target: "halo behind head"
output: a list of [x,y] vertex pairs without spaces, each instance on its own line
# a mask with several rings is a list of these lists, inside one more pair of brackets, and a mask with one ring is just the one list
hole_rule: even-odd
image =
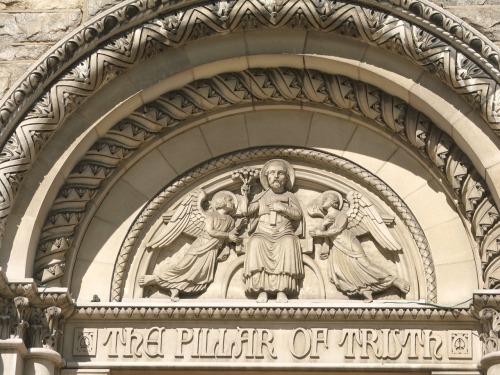
[[231,192],[226,190],[222,190],[215,193],[212,198],[210,206],[216,210],[217,206],[216,202],[221,199],[225,199],[226,196],[230,196],[233,200],[234,206],[235,206],[234,210],[235,212],[238,208],[238,200],[235,194]]
[[332,195],[336,197],[339,203],[338,208],[339,211],[342,210],[344,201],[342,195],[338,192],[334,190],[327,190],[321,194],[320,199],[321,205],[324,200],[324,198],[328,195]]
[[290,191],[293,187],[295,180],[295,173],[292,165],[288,162],[282,159],[272,159],[265,163],[260,172],[260,181],[262,185],[266,190],[269,189],[269,185],[266,174],[267,170],[271,164],[280,164],[284,167],[286,171],[288,176],[286,184],[286,190]]

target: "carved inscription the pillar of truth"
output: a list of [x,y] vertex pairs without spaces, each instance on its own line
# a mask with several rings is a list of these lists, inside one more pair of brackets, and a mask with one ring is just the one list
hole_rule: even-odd
[[227,327],[210,328],[190,327],[168,328],[156,326],[149,328],[89,328],[75,329],[75,341],[72,354],[76,357],[93,357],[97,355],[103,360],[115,360],[125,361],[137,359],[182,361],[203,360],[215,361],[227,359],[239,361],[257,360],[275,361],[299,359],[306,361],[329,362],[333,361],[348,362],[361,359],[380,360],[404,360],[418,362],[433,362],[452,359],[468,360],[472,358],[472,332],[468,330],[448,330],[414,329],[328,328],[319,326],[278,329],[272,329],[260,327]]

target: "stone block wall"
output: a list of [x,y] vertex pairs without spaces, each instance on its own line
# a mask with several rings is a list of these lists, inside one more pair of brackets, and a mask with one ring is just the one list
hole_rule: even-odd
[[[0,96],[1,98],[24,72],[53,45],[67,34],[100,12],[106,10],[124,0],[0,0]],[[458,16],[484,34],[500,47],[500,0],[437,0],[436,3]]]
[[98,13],[118,4],[121,0],[0,0],[0,96],[1,98],[23,73],[52,46],[66,35]]

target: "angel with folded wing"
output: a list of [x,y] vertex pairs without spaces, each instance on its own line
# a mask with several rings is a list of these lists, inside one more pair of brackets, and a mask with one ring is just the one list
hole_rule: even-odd
[[403,249],[390,232],[381,216],[369,199],[357,191],[350,191],[346,197],[350,207],[346,212],[342,210],[344,201],[342,196],[338,191],[330,190],[324,192],[308,206],[308,211],[311,217],[319,217],[323,218],[322,224],[311,230],[310,235],[314,238],[324,239],[320,257],[324,259],[329,259],[328,268],[328,274],[331,281],[342,292],[348,295],[360,295],[368,301],[373,301],[373,293],[382,292],[392,286],[396,287],[404,294],[409,293],[409,283],[403,279],[391,274],[370,261],[357,237],[369,233],[381,247],[387,250],[397,252]]
[[209,208],[206,212],[201,205],[206,196],[204,190],[200,189],[189,193],[175,209],[163,216],[165,224],[156,232],[146,245],[147,250],[167,247],[182,233],[196,238],[183,255],[179,262],[162,265],[150,275],[144,275],[139,278],[139,285],[143,287],[155,285],[162,289],[170,290],[171,301],[178,301],[180,293],[189,294],[196,294],[204,292],[213,280],[217,261],[224,261],[229,254],[228,243],[239,241],[238,232],[245,223],[245,219],[235,220],[232,215],[237,211],[237,197],[229,191],[219,191],[213,196]]

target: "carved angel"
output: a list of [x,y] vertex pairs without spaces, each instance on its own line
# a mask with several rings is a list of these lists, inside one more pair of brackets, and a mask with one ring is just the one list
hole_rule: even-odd
[[401,246],[392,235],[379,213],[368,199],[359,192],[351,190],[346,197],[350,207],[346,212],[342,211],[343,205],[343,198],[339,192],[331,190],[323,193],[307,207],[311,217],[323,217],[321,225],[309,231],[312,237],[325,239],[320,253],[323,260],[329,258],[328,273],[330,279],[340,291],[348,295],[362,295],[368,302],[373,300],[373,293],[384,291],[393,285],[405,294],[409,292],[409,283],[403,279],[391,274],[370,261],[357,237],[365,234],[370,233],[380,246],[390,251],[401,251]]
[[139,278],[139,285],[143,287],[155,285],[162,289],[170,290],[171,301],[178,301],[180,293],[192,294],[204,292],[213,280],[217,261],[224,261],[229,254],[229,249],[226,245],[231,242],[239,242],[238,231],[245,223],[245,219],[240,219],[236,222],[232,216],[236,211],[237,200],[234,194],[228,191],[219,191],[212,198],[209,210],[205,211],[201,205],[206,196],[205,192],[201,189],[189,193],[173,212],[168,212],[164,217],[165,226],[160,229],[146,245],[149,250],[168,246],[182,233],[196,238],[178,263],[161,266],[151,275],[144,275]]

